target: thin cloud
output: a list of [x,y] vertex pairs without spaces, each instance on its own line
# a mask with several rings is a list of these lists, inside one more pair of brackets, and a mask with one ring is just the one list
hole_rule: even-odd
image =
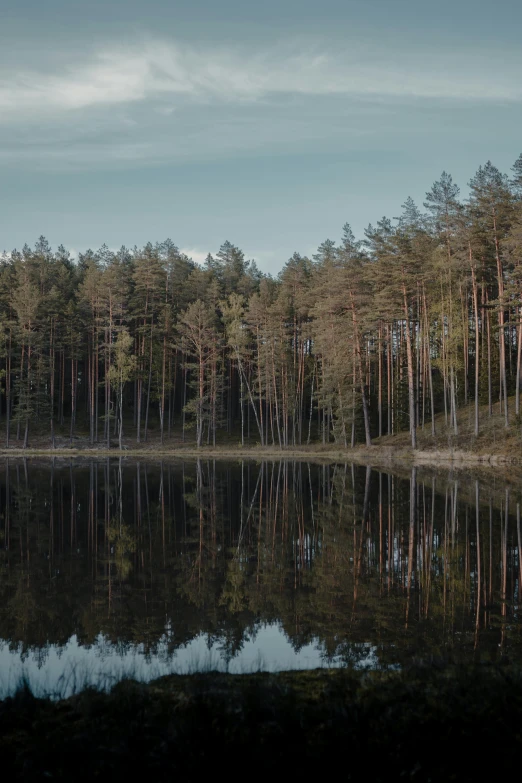
[[199,264],[204,264],[207,257],[209,251],[205,251],[198,248],[184,247],[186,248],[180,248],[180,252],[190,258],[195,262]]
[[251,53],[239,50],[201,49],[164,41],[151,41],[127,47],[108,46],[94,53],[91,58],[78,65],[65,65],[61,73],[13,70],[0,77],[0,121],[15,120],[14,113],[39,113],[66,112],[142,102],[148,100],[169,100],[169,107],[164,112],[174,111],[175,98],[199,101],[257,101],[280,94],[315,95],[349,95],[377,97],[490,100],[519,101],[522,91],[516,79],[506,78],[506,73],[518,71],[504,68],[500,74],[493,57],[486,62],[477,55],[418,55],[417,61],[412,61],[411,54],[389,53],[358,46],[344,53],[326,53],[310,47],[298,50],[296,46]]

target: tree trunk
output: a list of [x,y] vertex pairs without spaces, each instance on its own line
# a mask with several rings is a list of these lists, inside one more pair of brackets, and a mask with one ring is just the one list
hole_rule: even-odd
[[238,365],[238,368],[241,380],[241,394],[243,397],[243,392],[242,387],[244,382],[246,386],[251,405],[253,410],[261,440],[261,445],[264,445],[263,433],[261,424],[259,419],[249,383],[243,366],[238,347],[236,347],[236,357]]
[[94,381],[95,403],[95,420],[94,424],[95,432],[95,442],[98,443],[98,439],[99,399],[98,389],[99,377],[99,351],[98,340],[96,337],[95,354]]
[[472,251],[470,245],[469,252],[472,280],[472,289],[475,325],[475,363],[474,416],[474,434],[477,438],[479,434],[479,381],[480,377],[479,373],[480,369],[479,354],[479,321],[478,298],[478,289],[475,269],[472,258]]
[[365,379],[363,373],[360,342],[360,338],[354,299],[350,291],[352,315],[352,320],[354,333],[355,345],[356,363],[359,375],[359,380],[363,412],[366,447],[372,446],[368,406],[365,387]]
[[522,352],[522,307],[518,307],[517,341],[517,372],[515,398],[515,412],[517,416],[520,416],[520,376]]
[[9,344],[7,357],[6,380],[6,448],[9,448],[10,442],[11,407],[11,344],[12,340],[11,329],[9,332]]
[[147,442],[148,428],[149,414],[150,402],[151,388],[152,374],[153,352],[153,339],[152,322],[151,325],[150,346],[149,367],[147,390],[147,395],[145,417],[144,437],[144,441]]
[[164,439],[164,424],[165,402],[166,371],[166,334],[164,334],[163,344],[162,361],[162,379],[160,405],[160,439],[161,445],[163,445]]
[[70,443],[72,444],[73,437],[74,433],[74,428],[76,409],[76,388],[75,375],[74,360],[72,357],[71,362],[71,408],[70,431]]
[[123,423],[123,382],[120,378],[119,391],[119,430],[118,434],[119,442],[119,450],[122,451]]
[[378,336],[378,438],[382,437],[382,387],[383,379],[382,356],[382,325],[379,323]]
[[408,383],[409,409],[411,442],[413,450],[417,448],[417,439],[415,413],[415,401],[414,374],[412,350],[410,330],[410,324],[406,291],[406,287],[403,285],[403,302],[405,321],[405,330],[407,361]]
[[392,396],[391,398],[392,390],[392,342],[391,338],[392,332],[390,325],[388,325],[386,330],[387,334],[386,352],[387,366],[387,434],[392,434]]
[[504,290],[503,273],[497,229],[496,215],[494,213],[493,220],[495,251],[497,266],[498,292],[499,296],[499,312],[498,316],[499,324],[500,373],[501,389],[500,388],[501,398],[503,391],[505,427],[509,427],[509,418],[507,388],[505,345],[504,301]]
[[[487,341],[487,363],[488,373],[487,371],[488,379],[488,414],[490,418],[493,414],[492,407],[492,381],[491,358],[491,335],[490,312],[487,308],[486,313]],[[487,301],[487,292],[486,294],[486,303]]]
[[425,327],[427,346],[426,345],[427,361],[427,369],[430,399],[431,427],[431,434],[434,438],[436,433],[435,424],[435,415],[434,396],[431,357],[429,338],[429,326],[426,296],[424,289],[423,291],[424,314],[425,322]]

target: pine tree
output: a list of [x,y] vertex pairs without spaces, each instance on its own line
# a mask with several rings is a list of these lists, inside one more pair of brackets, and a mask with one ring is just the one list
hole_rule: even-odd
[[185,404],[186,411],[195,417],[196,437],[196,444],[199,448],[203,443],[205,425],[214,439],[217,425],[217,409],[221,383],[219,362],[220,348],[220,339],[216,327],[216,316],[199,298],[180,314],[177,327],[181,348],[187,359],[184,364],[193,377],[192,384],[195,394],[194,398]]
[[133,340],[126,327],[122,327],[119,331],[112,351],[111,362],[108,373],[109,382],[115,390],[117,394],[118,428],[118,438],[120,451],[122,450],[123,428],[123,395],[125,384],[131,380],[136,366],[136,357],[132,354]]

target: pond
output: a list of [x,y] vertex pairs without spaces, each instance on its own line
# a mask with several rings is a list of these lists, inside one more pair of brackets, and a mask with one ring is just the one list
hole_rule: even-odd
[[112,459],[102,460],[4,460],[0,465],[0,698],[14,691],[23,676],[35,692],[64,696],[89,684],[106,688],[125,675],[145,680],[168,673],[218,669],[233,672],[341,666],[397,668],[412,662],[522,660],[520,496],[518,490],[493,477],[483,482],[464,475],[413,470],[400,476],[345,463],[180,461],[146,462]]

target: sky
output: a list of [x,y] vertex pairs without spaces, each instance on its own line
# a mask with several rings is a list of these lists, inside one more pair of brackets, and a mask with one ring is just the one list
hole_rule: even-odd
[[408,195],[422,205],[425,193],[445,169],[466,193],[466,183],[487,159],[507,173],[522,150],[522,3],[514,0],[439,0],[435,3],[404,0],[175,0],[0,0],[0,251],[31,245],[43,234],[55,248],[62,243],[75,254],[105,244],[114,249],[170,239],[198,262],[228,239],[264,270],[276,275],[294,251],[310,255],[327,238],[338,240],[347,221],[360,239],[367,224],[398,215]]

